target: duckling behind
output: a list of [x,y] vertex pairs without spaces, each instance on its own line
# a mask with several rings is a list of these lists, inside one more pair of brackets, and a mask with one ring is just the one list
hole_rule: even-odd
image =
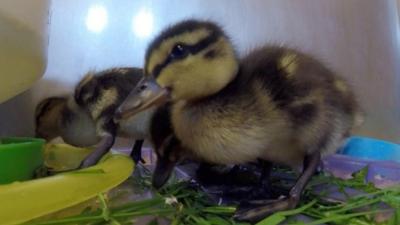
[[43,138],[49,141],[57,137],[61,137],[63,141],[71,145],[79,147],[86,147],[95,145],[99,141],[99,137],[96,134],[96,126],[94,122],[86,111],[77,106],[72,96],[59,97],[50,97],[42,100],[36,108],[36,113],[35,132],[37,137]]
[[140,150],[144,139],[148,137],[148,131],[152,110],[141,113],[134,117],[117,125],[113,120],[113,114],[115,110],[121,103],[142,76],[142,70],[135,68],[116,68],[108,70],[102,71],[95,73],[90,73],[83,78],[76,88],[74,96],[66,97],[54,97],[45,99],[37,106],[36,113],[36,130],[37,136],[50,140],[60,135],[66,143],[77,146],[86,147],[101,143],[96,150],[101,150],[101,154],[96,155],[96,159],[85,165],[88,166],[96,162],[112,145],[116,135],[123,137],[135,138],[137,140],[132,152],[132,156],[136,162],[141,159]]
[[317,60],[296,50],[277,46],[266,46],[253,51],[243,58],[239,59],[229,39],[218,25],[205,21],[189,20],[177,24],[163,31],[150,45],[146,53],[145,77],[117,111],[117,117],[122,118],[154,105],[159,105],[167,101],[171,103],[171,122],[174,134],[186,153],[206,162],[221,164],[240,164],[260,159],[273,163],[284,164],[295,168],[303,165],[303,172],[287,198],[275,201],[271,204],[262,203],[250,209],[246,208],[238,210],[236,217],[242,220],[259,220],[265,215],[276,211],[295,207],[308,180],[316,170],[321,154],[334,153],[350,132],[357,120],[358,109],[354,95],[346,82]]

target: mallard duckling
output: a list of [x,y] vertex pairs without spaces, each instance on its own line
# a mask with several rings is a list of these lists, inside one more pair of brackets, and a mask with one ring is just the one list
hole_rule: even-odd
[[111,148],[117,135],[123,137],[135,138],[136,141],[131,153],[132,157],[136,163],[141,159],[141,148],[145,139],[147,138],[150,120],[153,112],[149,110],[119,124],[116,124],[113,120],[113,113],[126,97],[131,90],[143,76],[142,70],[137,68],[115,68],[108,70],[102,71],[95,73],[89,73],[80,81],[75,90],[74,96],[66,97],[53,97],[42,100],[38,105],[36,109],[36,136],[50,140],[60,136],[66,143],[80,147],[87,147],[99,144],[94,152],[82,163],[82,167],[93,165]]
[[[116,112],[116,118],[126,118],[149,107],[167,102],[171,104],[170,119],[175,139],[182,147],[178,156],[188,154],[202,161],[217,164],[241,164],[259,159],[269,162],[282,164],[297,168],[303,166],[302,172],[287,197],[278,200],[253,203],[251,208],[239,208],[235,217],[241,220],[256,221],[273,212],[296,207],[305,186],[318,167],[321,155],[335,152],[349,134],[357,120],[358,111],[355,97],[347,83],[316,59],[293,49],[275,46],[266,46],[253,50],[243,58],[239,58],[228,37],[220,27],[212,22],[189,20],[174,25],[165,30],[151,42],[145,57],[145,76],[142,80]],[[162,157],[165,152],[159,152],[164,164],[177,162]]]
[[96,134],[95,124],[88,113],[84,110],[77,106],[73,98],[69,96],[59,96],[55,97],[50,97],[40,101],[35,110],[35,133],[36,137],[42,138],[48,141],[50,141],[58,137],[62,138],[64,142],[77,147],[86,147],[95,145],[99,141],[99,137]]

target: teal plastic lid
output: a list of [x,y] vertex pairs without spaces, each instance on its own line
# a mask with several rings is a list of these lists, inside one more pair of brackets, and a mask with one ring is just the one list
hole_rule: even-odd
[[354,136],[349,138],[347,142],[341,150],[341,154],[347,155],[358,158],[374,160],[384,160],[400,162],[400,145],[391,142],[373,138],[367,137],[358,136]]

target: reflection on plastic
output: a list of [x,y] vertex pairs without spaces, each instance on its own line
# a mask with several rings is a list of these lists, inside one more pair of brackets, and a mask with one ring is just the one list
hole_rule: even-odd
[[148,37],[152,34],[153,30],[153,16],[152,12],[149,9],[145,8],[141,8],[138,12],[133,18],[132,25],[133,31],[136,36],[140,38],[146,38]]
[[86,23],[87,29],[91,31],[97,33],[101,33],[99,32],[103,31],[107,24],[108,20],[108,14],[106,8],[102,5],[94,5],[89,8],[88,13],[86,19]]

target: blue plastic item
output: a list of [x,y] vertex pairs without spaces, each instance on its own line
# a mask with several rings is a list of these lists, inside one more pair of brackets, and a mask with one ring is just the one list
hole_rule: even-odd
[[400,162],[400,145],[390,142],[372,138],[366,137],[356,136],[352,136],[354,137],[349,138],[347,142],[341,150],[341,154],[351,156],[357,158],[373,160],[383,160]]

